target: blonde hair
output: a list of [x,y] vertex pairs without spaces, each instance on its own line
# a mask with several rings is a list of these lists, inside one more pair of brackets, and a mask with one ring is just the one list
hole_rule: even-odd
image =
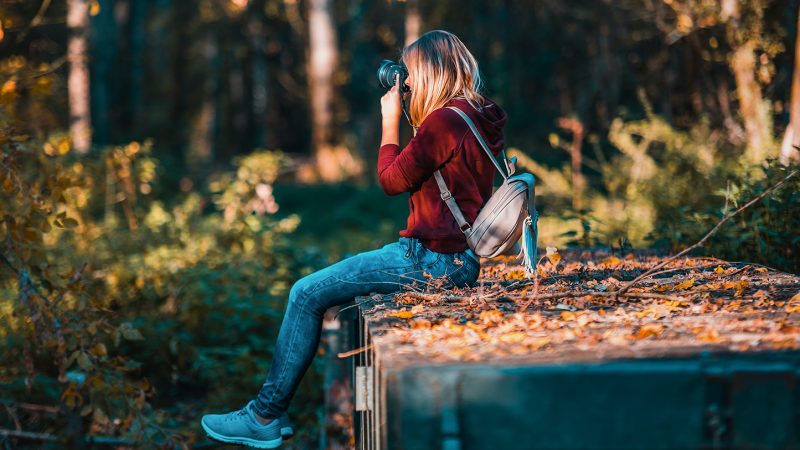
[[485,98],[480,94],[482,83],[477,62],[461,40],[453,34],[442,30],[434,30],[426,33],[403,50],[401,60],[407,67],[411,80],[411,96],[408,108],[412,124],[416,128],[435,110],[442,107],[453,98],[464,97],[475,109],[481,109]]

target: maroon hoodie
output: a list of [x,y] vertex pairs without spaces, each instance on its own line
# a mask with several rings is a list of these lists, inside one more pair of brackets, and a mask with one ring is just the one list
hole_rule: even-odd
[[[490,197],[493,190],[493,179],[497,170],[465,122],[456,112],[443,107],[430,114],[423,122],[407,146],[401,150],[397,144],[382,145],[379,151],[378,164],[379,183],[386,194],[395,195],[410,191],[409,205],[410,211],[406,229],[400,232],[400,236],[418,238],[426,248],[437,252],[450,253],[463,251],[468,248],[464,234],[459,229],[453,216],[442,199],[433,174],[436,169],[440,170],[446,183],[468,222],[472,224],[480,210]],[[469,116],[494,154],[498,155],[504,147],[503,127],[507,119],[506,113],[492,101],[488,99],[481,111],[474,110],[465,99],[453,99],[445,106],[457,106]]]

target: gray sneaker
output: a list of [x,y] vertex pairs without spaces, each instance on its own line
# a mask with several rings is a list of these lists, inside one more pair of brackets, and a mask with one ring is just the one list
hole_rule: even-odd
[[211,439],[226,443],[243,445],[260,449],[271,449],[279,447],[282,442],[281,432],[282,425],[280,420],[274,420],[266,425],[258,421],[253,410],[251,401],[242,409],[224,414],[210,414],[202,416],[201,425]]
[[280,429],[281,435],[284,440],[288,440],[292,437],[294,433],[287,413],[283,413],[279,419],[281,427]]

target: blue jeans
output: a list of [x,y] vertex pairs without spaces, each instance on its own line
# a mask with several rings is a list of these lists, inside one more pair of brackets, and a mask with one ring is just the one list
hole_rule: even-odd
[[391,293],[414,287],[422,290],[431,281],[427,274],[437,278],[445,276],[446,285],[463,287],[475,285],[480,269],[479,260],[471,250],[454,253],[439,253],[427,249],[416,238],[401,238],[396,242],[388,244],[379,249],[357,254],[298,280],[290,290],[287,308],[279,331],[278,338],[267,378],[256,398],[255,409],[259,416],[270,418],[276,418],[286,411],[300,381],[316,354],[320,338],[323,315],[328,308],[353,301],[354,297],[368,295],[372,293]]

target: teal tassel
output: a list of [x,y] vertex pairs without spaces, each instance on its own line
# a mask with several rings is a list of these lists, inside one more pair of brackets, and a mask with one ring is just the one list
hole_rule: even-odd
[[538,211],[534,211],[534,218],[526,217],[523,223],[521,250],[518,256],[522,256],[522,264],[528,277],[530,277],[535,274],[537,262],[537,256],[538,250],[537,246],[538,232]]

